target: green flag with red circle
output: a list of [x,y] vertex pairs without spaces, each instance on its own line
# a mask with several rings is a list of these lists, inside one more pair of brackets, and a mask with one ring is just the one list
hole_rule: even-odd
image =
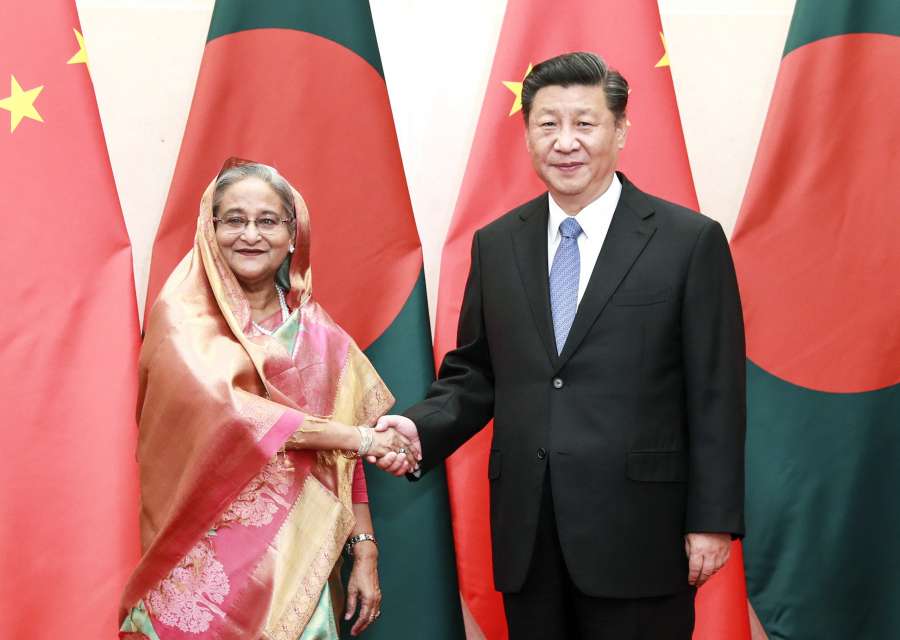
[[895,0],[798,0],[762,138],[732,243],[744,308],[748,345],[747,535],[744,545],[748,591],[753,606],[770,638],[891,638],[900,635],[900,517],[896,493],[900,483],[900,217],[900,6]]
[[[153,251],[148,297],[148,309],[174,266],[191,247],[201,194],[227,158],[235,156],[274,165],[302,194],[311,213],[311,255],[315,297],[366,353],[397,399],[396,412],[421,399],[434,376],[421,249],[411,207],[369,5],[358,0],[300,1],[296,2],[217,0],[180,154]],[[367,638],[458,638],[464,635],[458,596],[444,472],[429,475],[416,484],[367,470],[370,502],[381,559],[382,617],[365,632]]]

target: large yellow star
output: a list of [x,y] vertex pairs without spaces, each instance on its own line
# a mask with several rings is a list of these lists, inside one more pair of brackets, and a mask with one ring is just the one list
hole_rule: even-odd
[[87,65],[88,63],[88,59],[83,36],[78,30],[73,28],[76,39],[80,49],[67,61],[67,64],[77,64],[81,63]]
[[43,85],[26,91],[24,91],[14,76],[11,75],[11,96],[0,100],[0,108],[4,109],[10,112],[10,131],[13,133],[23,118],[27,117],[43,123],[43,119],[34,106],[35,101],[43,89]]
[[660,31],[660,37],[663,45],[664,53],[661,59],[656,63],[655,68],[665,67],[670,66],[669,57],[665,36]]
[[[522,109],[521,97],[523,82],[503,81],[504,86],[512,92],[515,96],[513,104],[508,115],[511,116]],[[532,69],[532,64],[529,64],[527,69],[523,77],[523,79],[528,76]]]

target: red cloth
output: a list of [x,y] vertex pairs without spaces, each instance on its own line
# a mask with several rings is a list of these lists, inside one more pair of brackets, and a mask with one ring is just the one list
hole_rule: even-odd
[[134,455],[136,434],[137,356],[140,338],[129,241],[116,192],[85,56],[80,54],[80,29],[74,0],[0,4],[0,159],[5,246],[0,255],[0,298],[3,302],[0,338],[0,558],[0,638],[92,640],[115,637],[117,597],[139,555],[137,524],[138,475]]
[[367,486],[363,467],[362,460],[358,460],[354,469],[354,473],[352,486],[351,499],[354,504],[368,503],[369,502],[367,490]]

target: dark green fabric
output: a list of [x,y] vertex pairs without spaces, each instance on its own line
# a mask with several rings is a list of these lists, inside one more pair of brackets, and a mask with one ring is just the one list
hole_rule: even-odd
[[813,391],[787,383],[748,362],[747,508],[746,513],[745,565],[750,599],[771,640],[883,639],[900,637],[900,402],[900,385],[872,392],[838,394]]
[[276,285],[280,286],[285,291],[290,291],[290,264],[292,256],[288,254],[280,266],[275,276]]
[[351,50],[364,59],[383,77],[383,70],[375,34],[369,2],[359,0],[253,0],[217,0],[212,17],[207,42],[221,36],[240,31],[263,28],[293,29],[314,34],[333,41]]
[[791,25],[784,51],[785,56],[795,49],[821,39],[837,35],[855,33],[873,33],[900,36],[900,0],[797,0]]
[[[367,464],[366,474],[375,530],[379,541],[381,586],[384,596],[381,618],[363,636],[370,640],[408,638],[426,638],[430,640],[461,639],[465,637],[461,613],[444,469],[434,470],[415,483],[388,475]],[[410,297],[393,323],[365,352],[398,400],[392,412],[398,413],[423,398],[434,375],[434,371],[424,275],[422,272]],[[349,626],[345,625],[344,636],[349,638]]]

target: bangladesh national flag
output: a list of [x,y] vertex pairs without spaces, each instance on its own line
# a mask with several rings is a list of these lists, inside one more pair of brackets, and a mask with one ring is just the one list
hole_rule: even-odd
[[[421,250],[409,198],[369,5],[359,0],[297,1],[293,2],[217,0],[185,134],[152,256],[148,308],[175,264],[190,249],[201,194],[227,157],[237,156],[274,165],[302,194],[310,210],[312,235],[312,263],[317,299],[367,354],[396,397],[398,412],[422,398],[434,375]],[[367,474],[372,513],[379,543],[383,615],[366,633],[367,638],[458,638],[463,635],[444,473],[429,474],[419,483],[407,483],[377,471]]]
[[900,259],[900,4],[897,0],[798,0],[762,138],[732,243],[744,305],[748,345],[748,431],[746,572],[750,599],[770,638],[811,639],[883,639],[900,637]]

